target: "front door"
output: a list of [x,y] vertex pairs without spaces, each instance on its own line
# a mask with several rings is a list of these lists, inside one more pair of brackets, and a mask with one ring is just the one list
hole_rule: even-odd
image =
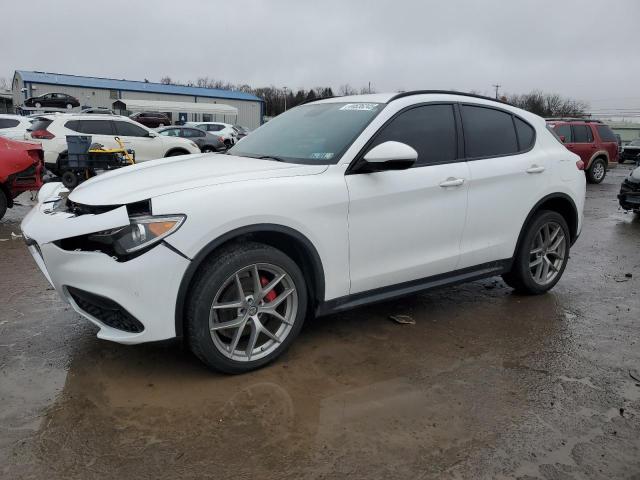
[[449,104],[427,104],[403,110],[383,126],[375,136],[370,148],[387,141],[399,141],[411,146],[419,153],[415,167],[406,170],[356,174],[347,174],[345,178],[349,194],[349,229],[351,294],[433,276],[455,270],[458,262],[460,242],[464,225],[467,205],[468,165],[459,161],[457,132],[453,106]]

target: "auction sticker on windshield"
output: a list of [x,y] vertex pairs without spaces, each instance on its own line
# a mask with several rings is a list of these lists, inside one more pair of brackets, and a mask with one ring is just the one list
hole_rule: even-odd
[[375,103],[353,103],[351,104],[347,104],[341,107],[339,110],[352,111],[371,111],[376,109],[380,105]]

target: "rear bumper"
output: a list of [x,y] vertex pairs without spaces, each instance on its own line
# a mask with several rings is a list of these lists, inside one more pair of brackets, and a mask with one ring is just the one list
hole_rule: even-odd
[[[68,237],[70,232],[64,226],[85,220],[93,225],[96,218],[109,214],[68,217],[62,214],[48,213],[39,203],[25,218],[22,225],[22,230],[30,252],[45,277],[64,301],[70,304],[76,311],[99,327],[98,337],[104,339],[126,344],[130,344],[161,340],[175,337],[175,310],[178,288],[190,261],[162,243],[145,253],[129,261],[121,262],[101,252],[77,251],[64,250],[55,244],[55,232],[59,231],[60,238]],[[127,328],[121,319],[128,316],[141,323],[141,328]],[[113,320],[116,310],[121,310],[119,319]]]

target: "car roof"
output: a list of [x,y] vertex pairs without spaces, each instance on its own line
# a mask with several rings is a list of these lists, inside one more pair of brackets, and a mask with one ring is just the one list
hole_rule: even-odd
[[77,120],[92,120],[105,119],[112,120],[116,119],[123,120],[138,124],[138,123],[125,116],[112,114],[108,114],[94,113],[90,114],[86,113],[59,113],[51,113],[39,115],[35,118],[45,118],[52,121],[57,120],[68,120],[72,119]]

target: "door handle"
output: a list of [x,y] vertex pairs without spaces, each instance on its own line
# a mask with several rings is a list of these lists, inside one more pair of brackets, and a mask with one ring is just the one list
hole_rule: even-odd
[[464,179],[460,178],[449,177],[444,181],[440,183],[439,182],[439,186],[444,188],[449,187],[455,187],[463,185],[464,181]]
[[538,173],[542,173],[545,169],[545,167],[543,166],[539,166],[534,164],[529,168],[526,171],[526,172],[531,174]]

